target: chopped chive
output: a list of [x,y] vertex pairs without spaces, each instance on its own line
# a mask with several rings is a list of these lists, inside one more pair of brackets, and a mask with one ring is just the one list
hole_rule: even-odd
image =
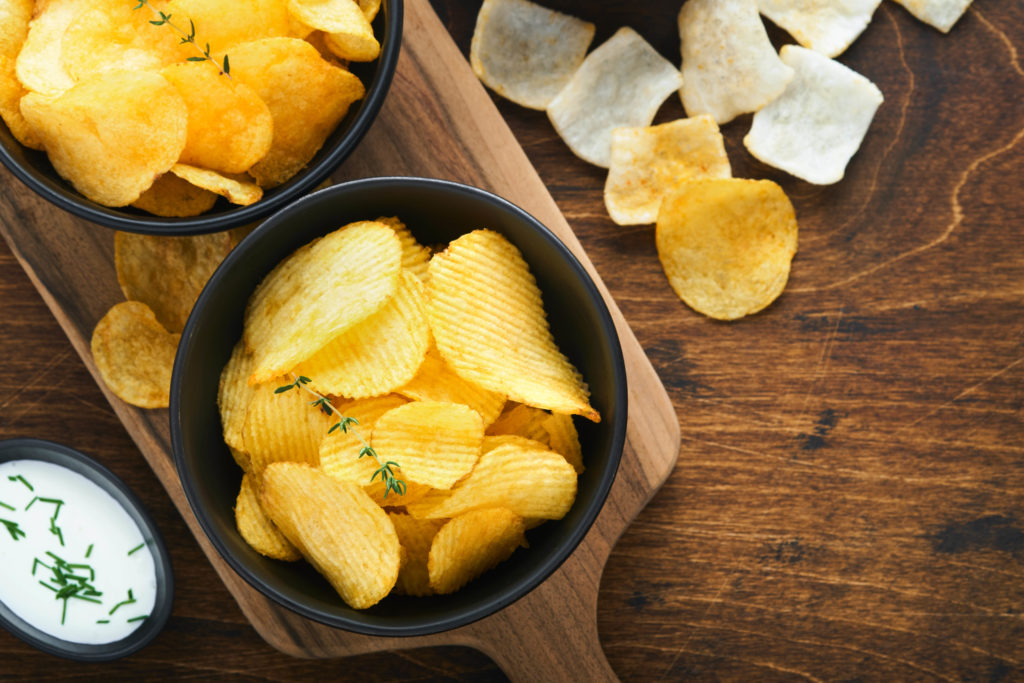
[[57,589],[44,582],[40,580],[38,583],[44,587],[54,592],[57,592]]
[[79,568],[88,570],[90,574],[89,580],[91,581],[95,580],[95,572],[91,565],[83,564],[69,564],[68,567],[74,569]]
[[61,625],[64,625],[65,623],[67,604],[67,599],[65,598],[63,602],[62,614]]
[[24,538],[27,534],[21,529],[17,523],[9,520],[0,519],[0,521],[6,528],[8,532],[15,541],[19,540],[19,535]]
[[107,615],[112,615],[119,607],[137,602],[135,601],[131,588],[128,591],[128,599],[122,601],[116,604],[110,611]]
[[0,506],[12,511],[16,510],[16,508],[12,506],[1,501],[0,502]]
[[64,504],[64,501],[59,499],[46,498],[40,497],[36,497],[42,502],[50,503],[52,504],[56,504],[58,507]]
[[58,539],[62,547],[65,545],[61,529],[55,526],[51,526],[50,531],[54,534],[58,536]]
[[29,488],[29,490],[34,492],[34,488],[21,474],[17,475],[10,476],[7,478],[11,481],[21,481],[25,486]]
[[147,543],[143,542],[129,551],[128,551],[127,555],[129,556],[136,552],[144,547]]
[[82,595],[77,594],[73,594],[68,597],[71,597],[82,600],[90,602],[97,604],[102,604],[101,601],[91,597],[87,597]]
[[36,500],[40,500],[38,496],[36,496],[28,503],[24,509],[27,511],[34,503]]
[[54,559],[61,565],[68,565],[68,563],[64,560],[50,551],[46,551],[46,554],[50,556]]
[[86,553],[85,554],[85,558],[89,558],[93,549],[94,544],[90,544],[87,549]]
[[32,572],[33,577],[36,571],[37,566],[41,565],[45,568],[51,568],[37,558],[35,558],[33,563]]
[[109,624],[110,622],[110,620],[106,619],[101,619],[96,621],[97,624]]
[[126,623],[129,623],[143,620],[149,617],[149,615],[140,615],[126,620]]

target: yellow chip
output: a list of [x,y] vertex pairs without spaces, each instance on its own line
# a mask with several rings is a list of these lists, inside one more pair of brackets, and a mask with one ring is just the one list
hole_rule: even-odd
[[428,269],[431,252],[428,248],[419,243],[405,224],[398,217],[381,217],[376,220],[387,225],[393,229],[398,236],[402,246],[402,268],[413,272],[421,282],[425,284],[428,276]]
[[257,387],[247,409],[242,429],[244,449],[250,456],[254,473],[261,473],[270,463],[277,462],[305,463],[314,466],[319,465],[319,444],[329,428],[330,420],[327,415],[310,405],[311,396],[302,390],[293,390],[276,394],[277,383],[269,383]]
[[362,10],[368,21],[372,22],[379,11],[381,0],[358,0],[358,4],[361,10]]
[[481,418],[485,428],[495,421],[501,412],[506,400],[504,395],[484,389],[458,376],[447,364],[436,349],[432,347],[428,351],[416,375],[410,382],[399,388],[397,392],[414,400],[423,401],[433,401],[463,404],[477,411]]
[[399,570],[401,547],[393,525],[384,511],[357,485],[337,480],[308,466],[290,463],[275,463],[264,471],[260,500],[269,517],[306,558],[330,583],[349,606],[359,610],[370,607],[388,594],[396,582]]
[[479,414],[470,408],[459,404],[417,401],[395,408],[379,418],[374,428],[371,442],[373,447],[383,461],[396,461],[401,468],[403,476],[410,481],[441,489],[447,489],[471,471],[479,456],[483,435],[483,426]]
[[285,561],[298,561],[302,556],[298,550],[280,531],[266,515],[259,502],[253,476],[244,474],[234,509],[237,529],[242,538],[257,552],[270,558]]
[[248,454],[248,453],[229,446],[229,451],[236,464],[246,473],[252,473],[252,466],[251,459]]
[[180,335],[170,333],[160,325],[152,311],[143,303],[128,300],[111,308],[96,325],[90,342],[93,359],[104,382],[113,393],[126,402],[142,408],[159,408],[168,406],[172,369]]
[[555,413],[548,416],[543,423],[545,429],[548,435],[547,443],[549,448],[563,456],[573,467],[577,474],[581,474],[584,470],[582,454],[582,449],[577,431],[571,415]]
[[452,593],[509,557],[521,545],[525,545],[524,527],[522,518],[509,510],[501,508],[493,508],[467,512],[447,522],[434,537],[428,557],[428,570],[430,587],[438,594]]
[[16,71],[18,78],[27,90],[49,96],[59,95],[73,86],[74,81],[64,67],[61,57],[63,38],[68,27],[77,14],[92,7],[92,0],[50,0],[38,3],[37,13],[30,23],[29,32],[16,60]]
[[487,430],[487,435],[517,435],[540,442],[547,446],[548,434],[544,426],[545,422],[550,415],[548,412],[528,405],[511,403],[507,406],[500,416]]
[[157,73],[139,72],[111,72],[80,83],[51,100],[31,92],[21,100],[21,111],[29,125],[36,131],[55,169],[86,197],[106,206],[117,207],[131,204],[162,174],[173,166],[185,145],[187,122],[187,110],[178,91]]
[[694,180],[663,202],[656,226],[656,244],[663,267],[672,287],[680,298],[693,309],[715,319],[732,320],[763,310],[780,295],[788,279],[791,261],[797,249],[797,223],[792,205],[780,187],[771,181],[740,179]]
[[500,234],[489,230],[476,230],[451,242],[446,250],[434,256],[430,264],[428,317],[438,348],[445,360],[460,376],[491,391],[505,394],[512,400],[543,408],[581,415],[596,422],[601,416],[589,404],[589,391],[579,372],[557,347],[549,329],[539,289],[520,251]]
[[544,411],[520,404],[514,404],[486,431],[489,436],[485,438],[484,453],[501,442],[495,441],[503,435],[507,435],[511,438],[528,440],[539,447],[552,450],[561,455],[572,465],[578,474],[583,472],[582,450],[572,416],[558,413],[550,414]]
[[389,227],[375,222],[362,222],[349,225],[297,250],[271,272],[256,289],[247,306],[244,329],[244,340],[257,358],[251,382],[262,382],[286,373],[320,349],[337,336],[376,312],[395,292],[400,278],[401,249],[398,238]]
[[231,48],[239,43],[269,37],[291,35],[291,26],[285,0],[246,0],[242,3],[219,0],[170,0],[164,11],[175,19],[180,18],[187,28],[190,21],[196,26],[197,37],[210,44],[211,52],[219,64],[224,53],[228,51],[232,77],[234,73],[235,51]]
[[163,173],[159,178],[130,205],[161,217],[189,217],[199,215],[212,208],[218,198],[217,194],[196,186],[178,177],[172,173]]
[[[234,451],[245,452],[246,448],[242,432],[248,408],[256,393],[256,388],[248,383],[248,379],[252,372],[253,358],[240,340],[235,346],[229,359],[220,375],[217,401],[222,423],[223,435],[226,444]],[[246,454],[245,462],[250,463],[248,467],[242,467],[248,472],[251,468],[251,462]]]
[[234,204],[243,205],[249,205],[259,200],[262,196],[263,192],[261,187],[253,183],[237,180],[208,169],[200,168],[180,163],[176,163],[170,169],[172,174],[196,186],[210,191],[224,197]]
[[33,149],[42,149],[42,144],[36,134],[25,120],[20,109],[20,100],[27,92],[17,78],[15,71],[15,62],[13,57],[0,55],[0,117],[18,142]]
[[427,564],[432,542],[436,534],[443,524],[443,520],[418,520],[404,513],[392,512],[388,514],[394,526],[401,545],[406,552],[406,558],[402,565],[394,590],[395,593],[416,596],[427,596],[433,593],[430,585]]
[[374,36],[370,21],[355,0],[289,0],[288,5],[290,12],[302,23],[324,32],[328,48],[342,59],[360,62],[372,61],[379,55],[380,45]]

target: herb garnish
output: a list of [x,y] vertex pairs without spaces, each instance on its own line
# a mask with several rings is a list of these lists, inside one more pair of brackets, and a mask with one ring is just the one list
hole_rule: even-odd
[[27,534],[22,530],[16,522],[4,519],[0,519],[0,524],[3,524],[6,528],[8,532],[15,541],[19,540],[19,535],[24,538]]
[[0,507],[3,507],[9,510],[14,511],[16,510],[16,508],[10,505],[5,503],[2,501],[0,501]]
[[138,545],[132,549],[128,551],[127,555],[130,556],[134,553],[141,549],[145,547],[146,543],[144,542]]
[[29,490],[34,492],[34,488],[21,474],[17,475],[10,476],[7,478],[11,481],[21,481]]
[[186,31],[171,21],[172,15],[166,13],[153,7],[148,0],[138,0],[138,4],[132,9],[137,10],[147,5],[160,19],[150,21],[151,25],[160,26],[166,25],[180,35],[180,44],[192,44],[203,57],[188,57],[187,61],[201,62],[209,61],[215,65],[222,75],[230,76],[230,67],[228,55],[224,55],[221,65],[212,57],[209,43],[205,43],[205,49],[199,46],[195,39],[196,33],[196,27],[193,20],[189,19],[190,29]]
[[131,589],[128,589],[128,598],[118,603],[109,611],[108,615],[113,615],[116,610],[122,606],[134,603],[136,602]]

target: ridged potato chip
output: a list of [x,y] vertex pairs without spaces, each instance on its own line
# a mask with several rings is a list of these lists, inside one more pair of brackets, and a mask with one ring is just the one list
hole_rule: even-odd
[[331,584],[346,603],[356,609],[364,609],[377,603],[389,593],[398,578],[401,548],[394,526],[385,512],[357,485],[337,480],[312,467],[291,463],[274,463],[264,471],[259,501],[270,518],[303,555]]
[[159,176],[150,187],[130,205],[158,216],[169,217],[189,217],[199,215],[212,208],[218,198],[217,194],[196,186],[169,172]]
[[163,11],[177,18],[186,18],[195,24],[197,32],[204,42],[210,44],[211,52],[219,64],[224,53],[230,51],[231,75],[234,76],[235,44],[270,37],[290,36],[292,27],[286,5],[286,0],[244,0],[240,2],[229,2],[225,0],[170,0]]
[[506,402],[505,395],[487,390],[462,378],[449,367],[434,346],[428,350],[415,378],[395,391],[411,399],[421,401],[432,401],[463,404],[476,410],[486,428],[496,420]]
[[428,557],[429,586],[438,594],[452,593],[509,557],[520,546],[525,544],[524,528],[522,517],[502,507],[467,512],[447,522],[435,535]]
[[255,481],[252,475],[244,474],[234,509],[237,529],[242,538],[255,550],[262,555],[282,561],[296,561],[302,558],[301,553],[280,531],[266,515],[259,502]]
[[848,48],[868,25],[881,0],[844,0],[840,3],[833,0],[756,0],[760,13],[785,30],[803,46],[821,53],[829,57],[836,57]]
[[259,474],[270,464],[276,462],[304,463],[313,466],[319,466],[319,446],[331,423],[330,418],[322,412],[311,407],[309,395],[300,390],[277,393],[276,383],[268,383],[257,387],[247,409],[242,429],[244,449],[250,456],[253,472]]
[[948,32],[964,13],[973,0],[895,0],[918,19],[936,28],[944,33]]
[[[252,354],[248,352],[243,342],[239,341],[235,346],[227,363],[222,370],[219,381],[217,402],[222,424],[223,435],[225,442],[233,451],[246,452],[246,447],[242,432],[249,406],[256,393],[256,387],[248,383],[248,379],[251,374],[254,361]],[[251,461],[246,453],[245,462],[249,463],[249,467],[242,467],[248,472],[251,468]]]
[[161,408],[168,407],[172,369],[180,335],[171,333],[162,327],[151,310],[143,302],[127,301],[115,305],[103,316],[94,329],[91,340],[92,356],[103,381],[112,392],[127,403],[143,408]]
[[546,446],[548,435],[544,425],[551,413],[525,404],[509,403],[500,416],[487,430],[487,435],[516,435],[541,442]]
[[288,0],[288,7],[290,14],[304,24],[324,32],[327,46],[341,59],[359,62],[373,61],[379,55],[380,45],[374,36],[370,21],[355,0]]
[[419,243],[405,224],[398,217],[380,217],[375,220],[391,227],[399,238],[402,248],[402,265],[403,269],[411,271],[419,280],[425,284],[428,276],[428,267],[432,251]]
[[561,412],[581,415],[596,422],[601,415],[589,405],[589,391],[578,371],[558,349],[549,329],[539,288],[519,250],[500,234],[489,230],[475,230],[451,242],[446,250],[434,256],[430,264],[428,315],[437,346],[443,358],[461,377],[491,391],[507,395],[511,400]]
[[572,416],[558,413],[553,413],[546,418],[543,424],[548,436],[547,444],[549,448],[563,456],[573,467],[578,475],[584,471],[582,448]]
[[244,473],[252,473],[253,469],[250,456],[245,452],[229,446],[229,451],[234,461]]
[[16,71],[18,78],[27,90],[49,96],[55,96],[71,88],[75,83],[64,67],[62,60],[62,43],[66,30],[76,15],[92,6],[91,0],[50,0],[45,3],[39,3],[36,14],[31,21],[28,34],[16,60]]
[[444,524],[444,520],[426,520],[416,519],[405,513],[390,512],[389,516],[394,526],[401,545],[406,550],[406,558],[402,565],[394,590],[395,593],[416,596],[425,596],[433,594],[430,584],[427,564],[432,542],[437,532]]
[[663,202],[656,227],[656,246],[665,272],[673,289],[688,306],[705,315],[719,320],[732,320],[763,310],[780,295],[788,279],[791,261],[797,249],[797,222],[792,205],[780,187],[769,180],[730,179],[693,180]]
[[262,198],[263,190],[259,185],[242,180],[231,178],[214,171],[181,163],[176,163],[170,168],[170,172],[176,176],[196,186],[210,191],[226,198],[229,202],[240,205],[250,205]]
[[578,474],[583,473],[582,449],[572,416],[558,413],[551,413],[516,403],[512,409],[505,412],[487,431],[482,448],[484,453],[504,443],[515,443],[522,447],[548,449],[560,454],[570,463]]

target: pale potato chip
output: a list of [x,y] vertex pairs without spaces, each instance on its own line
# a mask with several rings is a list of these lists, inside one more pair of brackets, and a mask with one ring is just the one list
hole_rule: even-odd
[[430,584],[427,564],[432,542],[437,532],[444,524],[444,520],[426,520],[416,519],[404,513],[390,511],[389,515],[401,544],[406,551],[406,559],[403,563],[394,589],[394,593],[416,596],[424,596],[433,594]]
[[366,221],[351,224],[300,248],[277,266],[259,285],[247,304],[244,327],[244,340],[257,357],[250,382],[259,383],[284,374],[311,356],[334,338],[367,318],[387,302],[397,289],[401,272],[401,245],[393,230],[380,223]]
[[319,466],[319,446],[332,421],[326,414],[310,405],[312,397],[303,390],[295,389],[278,393],[278,386],[275,382],[257,386],[247,409],[242,428],[243,450],[249,454],[253,472],[260,475],[270,463],[279,462],[303,463],[313,466]]
[[[234,451],[245,453],[246,449],[242,431],[249,405],[256,394],[256,387],[249,384],[248,379],[252,372],[253,358],[240,340],[235,346],[227,363],[222,370],[219,381],[217,402],[222,424],[223,437],[227,445]],[[251,461],[246,453],[245,462],[249,462],[249,467],[242,467],[248,472],[251,468]]]
[[231,2],[224,0],[170,0],[164,9],[175,21],[180,18],[186,31],[192,23],[196,28],[197,38],[201,38],[204,44],[209,43],[211,52],[219,64],[228,51],[232,77],[234,73],[235,52],[231,48],[240,43],[265,38],[291,35],[292,25],[290,21],[285,0],[244,0],[240,2]]
[[27,90],[49,96],[59,95],[73,86],[74,81],[65,68],[61,58],[63,38],[68,27],[77,14],[91,7],[91,0],[50,0],[39,3],[38,12],[30,23],[28,35],[16,59],[16,74]]
[[134,207],[162,217],[189,217],[199,215],[212,208],[218,198],[217,194],[196,186],[178,177],[172,173],[164,173],[130,205]]
[[756,0],[760,13],[785,30],[803,46],[831,57],[836,57],[848,48],[868,25],[881,0]]
[[375,60],[380,53],[380,45],[374,36],[370,21],[355,0],[288,0],[288,9],[292,16],[302,23],[324,32],[327,46],[341,59],[362,62]]
[[581,415],[596,422],[601,417],[589,403],[589,391],[580,374],[556,346],[548,325],[539,288],[519,250],[500,234],[490,230],[475,230],[451,242],[446,250],[434,256],[430,264],[428,316],[438,349],[447,363],[463,378],[493,392],[505,394],[512,400],[543,408]]
[[244,474],[234,509],[237,529],[242,538],[257,552],[270,558],[285,561],[296,561],[302,558],[301,553],[280,531],[266,515],[259,502],[255,481],[252,475]]
[[403,269],[411,271],[419,280],[425,284],[428,276],[428,269],[431,252],[428,248],[419,243],[405,224],[397,217],[378,217],[377,222],[384,223],[393,229],[398,236],[402,247],[402,265]]
[[946,34],[966,11],[972,0],[895,0],[921,21],[927,23]]
[[463,404],[477,411],[481,418],[485,428],[495,421],[501,412],[506,400],[503,394],[486,390],[479,386],[462,378],[449,367],[435,347],[431,347],[428,351],[415,377],[408,383],[395,391],[417,401],[432,401]]
[[368,608],[383,599],[395,584],[399,573],[401,548],[394,526],[384,511],[357,485],[337,480],[309,466],[291,463],[275,463],[264,470],[260,500],[269,517],[302,554],[330,583],[349,606],[356,609]]
[[109,389],[125,402],[141,408],[163,408],[169,405],[170,384],[174,360],[180,335],[170,333],[162,327],[151,310],[143,302],[127,301],[115,305],[103,316],[94,329],[91,340],[91,352],[99,374]]
[[170,172],[176,176],[196,186],[210,191],[224,197],[232,203],[240,205],[249,205],[256,202],[262,197],[263,191],[259,185],[250,182],[240,181],[212,170],[196,167],[181,163],[176,163],[170,168]]
[[744,144],[750,153],[762,162],[814,184],[832,184],[842,179],[849,161],[859,148],[876,111],[883,101],[883,94],[872,82],[847,67],[816,52],[793,45],[786,45],[781,50],[782,60],[795,70],[796,76],[781,96],[754,115],[750,130],[744,139]]
[[593,164],[607,168],[610,162],[612,130],[624,126],[646,126],[652,122],[657,111],[668,96],[684,84],[678,69],[665,59],[638,34],[628,27],[622,27],[607,41],[590,53],[566,85],[548,105],[547,113],[557,132],[576,155]]
[[789,275],[790,263],[797,248],[797,223],[792,205],[780,187],[769,180],[729,179],[693,180],[663,202],[656,227],[656,244],[663,267],[671,285],[679,297],[694,310],[715,319],[732,320],[760,311],[774,301],[783,291]]
[[706,177],[731,178],[731,169],[724,145],[724,140],[713,118],[707,114],[654,126],[617,128],[613,133],[609,171],[604,189],[604,201],[610,217],[619,225],[655,223],[662,198],[690,179]]
[[572,16],[551,10],[526,0],[485,0],[479,10],[470,48],[470,64],[481,81],[500,95],[527,108],[544,110],[568,82],[581,65],[594,35],[595,25]]
[[687,115],[710,114],[720,126],[743,113],[756,111],[780,95],[793,76],[792,69],[782,62],[772,46],[757,9],[757,0],[690,0],[683,5],[678,18],[681,41],[683,85],[680,92]]
[[430,587],[438,594],[452,593],[509,557],[520,546],[525,544],[523,520],[519,515],[502,508],[496,508],[468,512],[449,521],[437,532],[431,545],[427,562]]

